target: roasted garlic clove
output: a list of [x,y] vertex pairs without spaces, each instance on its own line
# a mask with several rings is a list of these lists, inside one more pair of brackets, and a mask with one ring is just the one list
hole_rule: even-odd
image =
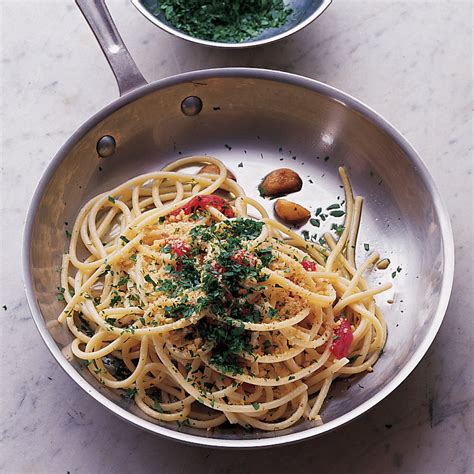
[[387,269],[390,264],[390,260],[387,258],[383,258],[377,262],[376,267],[381,270]]
[[299,191],[302,187],[302,181],[299,175],[293,170],[286,168],[282,168],[273,171],[264,177],[258,188],[262,197],[275,197],[284,195]]
[[291,224],[301,224],[307,221],[310,217],[310,211],[304,207],[294,202],[283,199],[278,199],[275,203],[274,208],[276,215],[282,220]]

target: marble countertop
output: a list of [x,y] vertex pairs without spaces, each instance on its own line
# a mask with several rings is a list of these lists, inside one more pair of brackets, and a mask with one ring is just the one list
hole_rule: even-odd
[[162,33],[139,14],[127,0],[109,0],[110,10],[131,52],[147,79],[152,80],[188,70],[222,66],[253,66],[280,69],[316,78],[352,94],[377,110],[405,134],[425,160],[447,204],[452,219],[456,248],[456,269],[453,293],[444,324],[426,357],[403,385],[375,408],[351,424],[321,438],[276,450],[229,452],[184,446],[143,432],[112,416],[73,383],[51,357],[32,322],[23,291],[20,268],[21,237],[27,206],[40,176],[57,149],[82,122],[118,95],[115,81],[86,23],[71,0],[1,0],[0,5],[1,33],[1,155],[2,261],[0,289],[1,344],[0,473],[124,473],[151,472],[238,473],[247,472],[466,473],[474,471],[472,452],[473,438],[472,320],[473,150],[473,94],[472,1],[445,0],[336,0],[320,20],[285,42],[255,50],[224,52],[192,45]]

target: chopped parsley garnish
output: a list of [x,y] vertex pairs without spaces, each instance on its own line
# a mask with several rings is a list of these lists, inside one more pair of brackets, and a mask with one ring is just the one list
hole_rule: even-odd
[[152,284],[154,287],[157,286],[157,283],[153,280],[149,274],[148,274],[144,276],[145,281],[147,281],[147,282]]
[[[208,225],[196,225],[189,231],[190,241],[186,253],[178,256],[169,244],[161,248],[161,253],[166,253],[170,263],[162,266],[158,275],[153,263],[143,277],[144,281],[153,286],[153,299],[161,293],[175,301],[163,307],[164,316],[173,320],[188,319],[205,311],[205,316],[189,327],[189,336],[201,338],[204,345],[210,348],[209,355],[210,364],[223,373],[236,374],[249,370],[247,361],[242,356],[253,352],[250,331],[245,330],[245,323],[260,323],[266,318],[274,319],[280,317],[277,308],[262,309],[261,301],[248,297],[266,289],[265,282],[268,277],[262,270],[270,265],[274,258],[273,248],[266,241],[252,248],[249,244],[262,233],[263,222],[248,218],[237,218]],[[127,273],[116,276],[111,295],[110,307],[129,303],[139,307],[143,304],[138,290],[151,292],[138,284],[136,292],[124,294],[122,290],[130,290],[136,286]],[[160,324],[154,319],[146,320],[143,316],[127,326],[121,319],[105,318],[110,330],[121,329],[122,333],[134,333],[140,327]],[[111,267],[107,264],[102,275],[113,274]],[[136,392],[131,388],[126,398],[133,398]],[[136,262],[138,254],[132,254],[129,260]],[[161,406],[159,399],[154,409]]]
[[116,294],[111,299],[110,305],[113,307],[117,305],[121,300],[121,299],[120,295]]
[[251,353],[252,349],[250,342],[250,336],[243,327],[231,327],[214,325],[201,320],[197,327],[198,332],[203,339],[214,344],[210,359],[210,363],[223,372],[230,373],[234,375],[243,373],[243,369],[239,363],[239,354],[244,352]]
[[58,292],[57,295],[57,300],[60,301],[65,301],[64,292],[65,292],[65,288],[61,287],[57,287]]
[[121,234],[120,239],[126,244],[130,242],[130,241],[126,236],[122,235]]
[[[165,308],[165,316],[174,319],[188,318],[205,310],[210,316],[202,319],[194,326],[201,339],[212,346],[209,359],[211,364],[224,373],[241,374],[245,365],[241,359],[242,353],[251,353],[250,334],[244,327],[245,322],[262,322],[264,315],[258,305],[248,300],[246,296],[266,288],[262,284],[268,277],[262,273],[262,268],[269,266],[274,257],[271,246],[259,246],[247,251],[246,242],[253,240],[260,235],[264,223],[243,217],[230,221],[226,221],[211,225],[196,226],[190,230],[191,240],[189,251],[184,255],[178,257],[170,253],[177,263],[164,266],[167,277],[161,279],[155,291],[162,292],[171,297],[177,298],[177,302]],[[187,299],[189,290],[198,292],[202,295],[195,299]],[[278,311],[272,308],[268,312],[268,317],[278,317]],[[206,259],[206,248],[212,248],[212,258]]]
[[128,280],[129,282],[129,277],[130,276],[126,275],[122,277],[121,277],[119,281],[117,282],[117,286],[121,286],[127,284]]
[[137,393],[137,389],[135,388],[129,388],[121,395],[122,397],[122,398],[130,400],[134,399],[134,398]]
[[172,318],[176,319],[183,318],[188,319],[199,309],[195,306],[182,303],[178,303],[171,306],[165,306],[165,315]]
[[261,260],[263,266],[266,267],[270,264],[274,257],[273,256],[272,250],[269,246],[265,248],[259,249],[255,251],[256,256]]
[[79,330],[85,334],[89,337],[92,337],[94,334],[94,332],[89,325],[87,321],[83,318],[83,314],[80,312],[78,313],[77,314],[77,318],[79,323],[78,326]]
[[135,332],[136,328],[134,326],[130,326],[128,327],[124,329],[123,328],[122,334],[125,333],[130,332],[128,333],[135,334]]
[[108,196],[108,201],[115,204],[116,202],[115,198],[111,196]]
[[344,226],[333,223],[331,227],[331,230],[334,230],[337,235],[340,236],[341,236],[344,230]]
[[278,311],[274,308],[270,308],[267,313],[270,318],[278,318]]
[[207,40],[219,42],[241,42],[258,35],[268,28],[276,28],[282,26],[286,21],[292,10],[285,6],[284,0],[233,0],[232,2],[211,0],[160,0],[147,1],[147,7],[152,14],[156,16],[163,15],[172,26],[190,36]]
[[402,270],[401,266],[397,266],[396,270],[393,273],[392,271],[391,277],[394,278],[397,276],[397,273],[400,273]]
[[365,251],[369,251],[370,249],[370,247],[368,243],[364,243],[364,249]]
[[161,405],[159,401],[154,400],[153,408],[160,413],[164,413],[164,410]]

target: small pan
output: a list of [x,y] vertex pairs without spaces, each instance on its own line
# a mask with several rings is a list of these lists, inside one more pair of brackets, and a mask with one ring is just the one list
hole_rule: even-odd
[[[24,241],[23,266],[27,298],[39,332],[57,361],[82,389],[118,416],[146,430],[174,439],[200,445],[232,448],[273,446],[305,439],[330,431],[359,416],[392,392],[412,371],[426,352],[440,327],[448,302],[452,284],[454,264],[452,231],[446,209],[425,166],[414,150],[396,130],[375,112],[345,93],[316,81],[283,72],[242,68],[204,70],[183,74],[148,84],[138,70],[122,41],[102,0],[76,0],[96,36],[116,76],[121,96],[84,123],[61,148],[48,167],[37,188],[28,213]],[[394,292],[378,300],[388,324],[388,342],[374,372],[363,376],[356,382],[338,382],[322,412],[324,424],[318,427],[306,421],[276,434],[222,429],[206,433],[190,427],[157,423],[114,393],[98,384],[77,362],[67,357],[66,349],[72,338],[68,331],[55,322],[63,306],[56,298],[61,257],[68,244],[66,233],[82,205],[92,197],[134,176],[157,169],[182,156],[205,153],[218,157],[233,171],[250,196],[258,198],[257,185],[266,173],[278,167],[291,167],[303,177],[304,186],[293,199],[314,210],[332,204],[341,192],[337,169],[343,163],[349,171],[355,191],[366,198],[357,257],[364,258],[366,243],[392,262],[387,270],[375,272],[371,284],[394,280]],[[305,229],[313,233],[318,230],[308,225]],[[265,205],[272,212],[272,201]]]
[[131,0],[131,3],[137,8],[140,13],[152,23],[168,33],[180,38],[194,43],[217,48],[236,49],[240,49],[268,44],[284,39],[308,26],[327,10],[332,0],[288,0],[284,3],[293,11],[282,26],[265,30],[256,37],[250,38],[242,42],[221,42],[205,40],[191,36],[179,30],[167,21],[165,15],[161,13],[157,15],[152,12],[157,10],[157,6],[160,2],[156,0]]

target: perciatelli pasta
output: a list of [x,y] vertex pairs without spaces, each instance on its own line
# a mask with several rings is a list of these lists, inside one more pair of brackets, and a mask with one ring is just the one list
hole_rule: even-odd
[[[335,378],[371,370],[385,344],[386,330],[382,315],[375,303],[374,296],[392,286],[388,283],[371,290],[362,275],[380,258],[375,252],[357,269],[354,252],[361,212],[362,197],[354,197],[345,170],[339,169],[345,192],[346,210],[344,228],[337,242],[330,233],[325,235],[326,245],[309,242],[282,224],[270,218],[260,203],[248,197],[236,182],[226,177],[227,170],[219,160],[206,156],[196,156],[178,160],[160,171],[139,176],[89,201],[79,213],[72,232],[69,251],[62,260],[61,290],[67,305],[58,318],[75,335],[70,349],[101,383],[131,398],[146,415],[161,421],[185,423],[198,428],[209,429],[227,423],[269,431],[287,428],[302,419],[320,420],[319,413]],[[187,166],[204,164],[218,166],[219,174],[191,174],[179,171]]]

